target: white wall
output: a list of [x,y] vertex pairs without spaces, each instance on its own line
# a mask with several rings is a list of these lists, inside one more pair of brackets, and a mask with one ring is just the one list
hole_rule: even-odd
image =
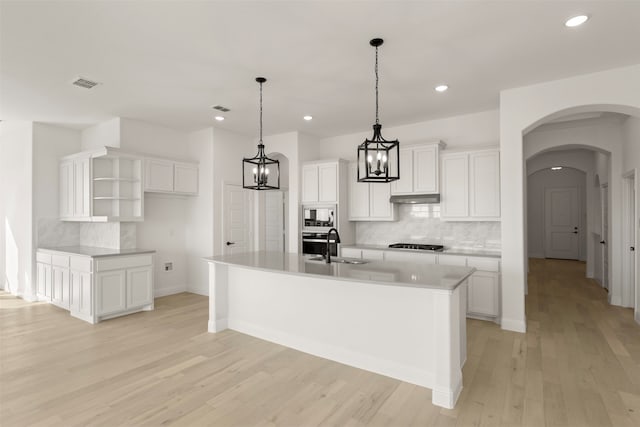
[[623,122],[623,172],[627,172],[635,168],[640,170],[640,117],[629,117]]
[[81,131],[40,123],[34,123],[33,128],[33,211],[34,247],[47,246],[67,246],[79,244],[79,224],[59,221],[59,158],[81,151]]
[[578,199],[581,215],[578,226],[581,230],[579,246],[579,260],[586,260],[587,253],[586,244],[586,238],[587,234],[581,225],[586,224],[586,193],[585,189],[586,179],[586,173],[576,169],[566,167],[561,170],[554,171],[549,169],[540,170],[528,176],[527,206],[528,244],[529,257],[545,258],[545,189],[550,188],[561,188],[576,187],[578,191]]
[[214,242],[213,238],[214,218],[213,209],[214,205],[213,194],[214,171],[213,166],[213,154],[214,146],[213,141],[214,131],[213,127],[189,134],[188,143],[189,156],[199,160],[199,196],[189,198],[187,202],[186,227],[185,231],[187,266],[188,271],[187,280],[187,291],[208,296],[208,264],[202,259],[214,254]]
[[[526,322],[524,300],[527,269],[525,250],[524,201],[524,158],[523,135],[543,122],[562,115],[591,111],[609,111],[640,115],[640,65],[636,65],[519,88],[502,91],[500,101],[501,194],[503,250],[502,265],[502,328],[510,330],[525,332]],[[611,233],[618,238],[611,259],[620,259],[620,226],[616,225]],[[622,291],[614,286],[612,290],[612,303],[621,304]],[[620,184],[611,187],[613,196],[620,196]],[[612,158],[612,174],[621,160]],[[620,283],[618,276],[614,282]]]
[[121,118],[115,118],[84,129],[81,133],[81,151],[97,149],[107,146],[112,147],[120,147],[120,134]]
[[[487,146],[497,146],[499,138],[499,110],[491,110],[482,112],[455,116],[407,125],[390,127],[383,127],[382,132],[387,139],[399,139],[401,146],[427,141],[440,140],[447,144],[447,149],[456,148]],[[370,127],[360,132],[323,139],[319,143],[315,158],[343,158],[351,161],[356,160],[357,146],[373,135]]]
[[2,207],[0,220],[3,231],[0,242],[0,258],[4,261],[0,265],[0,277],[5,289],[28,300],[35,299],[33,268],[34,251],[33,253],[32,190],[33,128],[31,122],[4,121],[0,122],[0,194],[2,198]]

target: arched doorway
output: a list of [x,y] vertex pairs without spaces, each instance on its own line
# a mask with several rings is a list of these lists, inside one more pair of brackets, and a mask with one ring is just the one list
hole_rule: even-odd
[[[502,212],[501,232],[503,237],[502,248],[502,315],[501,324],[503,329],[526,332],[525,299],[527,267],[525,216],[525,184],[526,180],[524,135],[547,121],[566,115],[593,112],[611,112],[640,117],[640,96],[635,88],[640,87],[640,64],[531,86],[502,91],[500,101],[501,196]],[[611,174],[617,182],[611,182],[608,189],[610,201],[620,200],[622,191],[619,177],[622,169],[622,153],[611,151]],[[609,253],[620,259],[622,231],[619,222],[610,220],[612,243]],[[611,291],[612,304],[622,304],[622,288]],[[618,274],[617,269],[612,269],[611,276]],[[617,235],[617,242],[612,238]]]

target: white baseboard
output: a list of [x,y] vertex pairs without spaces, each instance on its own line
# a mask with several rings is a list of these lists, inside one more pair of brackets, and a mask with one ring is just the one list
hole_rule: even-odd
[[[401,364],[333,345],[280,331],[274,330],[246,322],[229,318],[228,325],[230,329],[301,351],[310,354],[362,369],[421,386],[432,389],[434,384],[434,373],[411,366]],[[455,389],[452,393],[456,393]]]
[[228,319],[224,318],[226,319],[221,319],[213,321],[209,320],[208,323],[208,332],[212,333],[216,333],[226,329],[228,329]]
[[502,317],[501,322],[500,320],[501,329],[515,332],[526,333],[526,320],[513,319],[509,319]]
[[204,296],[209,296],[209,289],[208,287],[200,288],[187,286],[186,292],[188,292]]
[[156,298],[175,294],[184,292],[188,291],[185,285],[178,285],[178,286],[159,288],[154,289],[154,297]]
[[528,258],[541,258],[541,259],[545,258],[544,254],[543,253],[529,252],[528,254]]
[[456,384],[456,385],[453,391],[449,391],[445,389],[432,389],[432,404],[443,407],[449,409],[453,409],[460,395],[463,388],[462,379]]
[[636,323],[640,324],[640,311],[636,311],[634,314],[634,318],[636,322]]

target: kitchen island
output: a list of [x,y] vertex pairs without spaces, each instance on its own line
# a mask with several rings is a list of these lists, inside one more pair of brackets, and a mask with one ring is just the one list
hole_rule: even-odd
[[253,252],[206,258],[209,263],[210,302],[208,331],[215,333],[228,328],[305,352],[432,389],[432,402],[436,405],[452,409],[462,388],[462,367],[466,359],[466,279],[474,272],[473,268],[394,262],[373,261],[361,264],[313,261],[301,255],[276,252]]

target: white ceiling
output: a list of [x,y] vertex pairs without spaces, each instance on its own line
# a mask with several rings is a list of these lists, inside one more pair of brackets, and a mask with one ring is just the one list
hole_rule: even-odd
[[[186,130],[200,129],[212,124],[249,135],[257,135],[258,74],[270,79],[264,86],[265,134],[299,130],[323,137],[369,129],[374,117],[373,49],[367,42],[376,35],[386,40],[380,51],[381,123],[386,127],[498,107],[500,90],[640,62],[640,1],[450,1],[446,2],[370,1],[233,1],[197,2],[57,2],[2,2],[0,8],[0,119],[23,119],[84,127],[119,115]],[[570,29],[563,25],[565,18],[580,13],[589,13],[593,18],[581,27]],[[79,75],[104,83],[89,91],[69,85]],[[231,109],[223,123],[214,122],[212,105],[221,104]],[[450,84],[450,91],[437,94],[432,88],[439,83]],[[302,115],[311,114],[315,120],[303,122]]]

